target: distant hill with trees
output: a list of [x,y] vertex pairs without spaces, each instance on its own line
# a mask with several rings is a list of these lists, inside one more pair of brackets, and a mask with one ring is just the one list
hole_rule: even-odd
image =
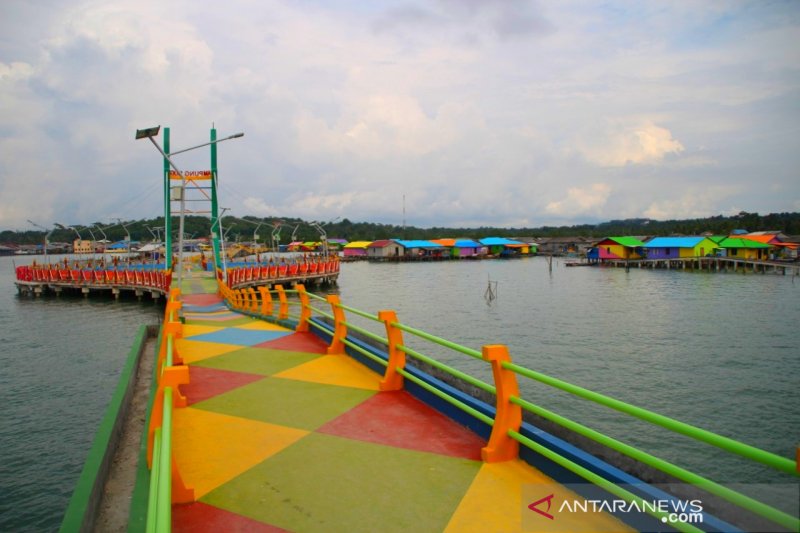
[[[569,226],[526,228],[508,228],[494,227],[460,228],[440,227],[422,228],[366,222],[353,222],[346,218],[323,226],[328,238],[341,238],[349,241],[397,238],[410,239],[429,239],[449,237],[482,238],[490,236],[543,238],[548,237],[580,236],[585,237],[695,235],[707,232],[724,236],[738,229],[750,231],[780,231],[787,235],[800,235],[800,213],[773,213],[766,215],[742,211],[738,215],[678,220],[657,220],[638,218]],[[292,240],[313,241],[319,240],[319,232],[307,221],[297,218],[257,217],[249,216],[241,217],[224,216],[222,223],[228,241],[252,241],[256,233],[260,242],[268,242],[276,226],[280,227],[280,243],[285,244]],[[82,238],[100,240],[104,233],[111,242],[123,240],[129,233],[132,241],[151,241],[157,233],[163,235],[164,218],[159,218],[126,222],[124,227],[120,224],[109,226],[99,222],[86,226],[74,226]],[[23,231],[0,231],[0,244],[41,244],[44,234],[43,230],[33,229]],[[208,237],[211,233],[209,217],[187,216],[185,220],[186,238]],[[68,229],[57,229],[50,237],[50,242],[72,242],[76,237],[75,231]],[[172,227],[177,230],[177,221]]]

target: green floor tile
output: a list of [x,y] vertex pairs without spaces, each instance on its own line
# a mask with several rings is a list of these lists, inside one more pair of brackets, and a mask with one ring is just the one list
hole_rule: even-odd
[[313,433],[206,495],[201,501],[291,531],[403,532],[414,531],[442,531],[480,468],[480,462],[372,444]]
[[315,359],[322,356],[316,354],[250,347],[223,354],[219,356],[203,360],[194,364],[201,366],[218,369],[249,373],[269,376]]
[[193,407],[300,429],[313,430],[359,404],[373,395],[375,391],[278,378],[269,377],[193,405]]
[[[187,317],[185,323],[188,325],[202,325],[220,327],[233,327],[252,323],[253,319],[249,317],[244,316],[240,318],[234,318],[223,320],[204,320]],[[191,311],[187,312],[191,314]]]

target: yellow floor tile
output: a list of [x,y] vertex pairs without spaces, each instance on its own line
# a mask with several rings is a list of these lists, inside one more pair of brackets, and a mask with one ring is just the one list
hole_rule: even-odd
[[293,379],[318,383],[336,385],[373,390],[378,390],[381,377],[348,356],[344,355],[327,355],[277,374],[273,377]]
[[[486,531],[486,524],[492,524],[491,530],[495,532],[516,532],[520,531],[563,532],[585,531],[624,532],[633,530],[609,514],[593,514],[589,516],[577,513],[558,513],[557,507],[552,507],[550,511],[554,516],[553,520],[537,515],[526,507],[537,498],[554,494],[553,502],[558,506],[566,499],[583,499],[521,460],[499,463],[484,463],[468,491],[451,519],[446,531],[453,533],[471,532],[482,533]],[[502,494],[504,498],[498,498],[497,494]]]
[[188,338],[194,336],[218,331],[224,328],[220,327],[202,325],[183,325],[183,338]]
[[183,480],[188,487],[194,488],[197,499],[305,436],[309,432],[188,407],[175,410],[173,414],[173,453]]
[[293,331],[277,324],[273,324],[262,320],[254,320],[248,324],[234,326],[238,329],[258,330],[271,331],[284,331],[288,332]]
[[181,338],[176,341],[176,348],[183,359],[185,364],[190,364],[219,355],[241,349],[241,346],[226,344],[190,340],[192,339]]

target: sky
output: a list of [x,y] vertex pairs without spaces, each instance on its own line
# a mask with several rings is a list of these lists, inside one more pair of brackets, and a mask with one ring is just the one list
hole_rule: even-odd
[[[532,227],[581,224],[628,218],[679,219],[752,212],[800,212],[800,1],[585,1],[459,0],[395,1],[229,0],[211,3],[182,0],[3,0],[0,4],[0,229],[34,229],[29,220],[43,226],[152,218],[163,214],[162,158],[148,139],[134,140],[135,129],[159,125],[170,128],[172,151],[208,142],[212,125],[220,138],[243,131],[245,136],[219,143],[219,202],[235,216],[294,217],[323,222],[336,219],[424,227]],[[207,170],[210,165],[208,147],[174,156],[181,171]],[[200,212],[206,205],[199,201],[188,207]]]

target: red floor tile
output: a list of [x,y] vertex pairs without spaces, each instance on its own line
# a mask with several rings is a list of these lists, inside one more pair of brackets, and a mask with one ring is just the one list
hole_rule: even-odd
[[326,354],[327,345],[315,335],[309,332],[301,332],[299,333],[293,333],[280,338],[262,343],[255,346],[260,348],[277,349],[291,351],[299,351],[311,353]]
[[221,532],[232,533],[274,533],[285,532],[286,530],[273,526],[233,513],[199,502],[190,504],[172,506],[172,532],[177,533],[217,533]]
[[480,450],[486,443],[482,438],[414,398],[405,391],[379,393],[318,429],[318,432],[402,448],[476,460],[480,460]]
[[264,378],[260,375],[216,369],[192,365],[190,369],[190,383],[181,387],[181,391],[186,395],[188,406],[196,403]]
[[215,294],[187,294],[181,296],[181,300],[185,303],[197,306],[204,306],[216,304],[222,302],[221,297]]

